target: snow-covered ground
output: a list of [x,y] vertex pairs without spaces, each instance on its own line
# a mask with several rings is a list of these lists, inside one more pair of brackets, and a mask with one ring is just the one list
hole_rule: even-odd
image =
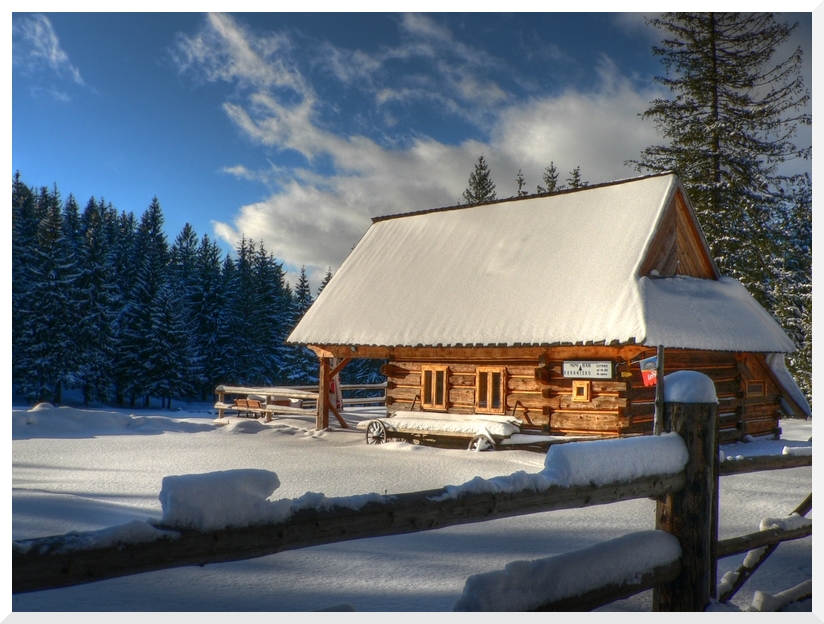
[[[388,494],[460,485],[478,477],[489,478],[518,472],[537,473],[543,470],[545,455],[526,451],[473,452],[418,446],[402,442],[367,447],[362,429],[314,431],[314,419],[297,416],[274,419],[271,423],[234,418],[227,426],[216,426],[208,405],[191,405],[184,411],[55,408],[36,410],[19,407],[12,411],[12,539],[19,539],[103,528],[162,516],[160,494],[163,477],[240,469],[259,469],[275,473],[280,484],[271,498],[297,498],[309,491],[337,497],[371,493]],[[576,510],[556,511],[399,536],[366,539],[292,551],[247,561],[160,571],[69,588],[12,596],[13,611],[300,611],[336,608],[363,611],[451,611],[470,575],[503,569],[508,562],[541,558],[586,547],[633,532],[654,529],[654,502],[644,499]],[[722,477],[720,538],[756,532],[763,517],[785,517],[812,489],[811,467]],[[742,610],[752,605],[756,590],[774,595],[812,578],[811,538],[783,543],[731,602]],[[762,439],[723,447],[727,457],[783,453],[785,448],[811,447],[812,421],[783,421],[783,440]],[[651,591],[603,608],[612,611],[642,611],[650,609]],[[382,408],[365,408],[344,413],[351,424],[382,413]],[[740,564],[744,555],[719,561],[719,578]]]

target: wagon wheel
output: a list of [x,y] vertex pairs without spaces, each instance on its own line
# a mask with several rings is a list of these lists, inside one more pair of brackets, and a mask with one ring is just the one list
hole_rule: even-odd
[[368,425],[366,431],[366,440],[367,444],[384,444],[387,440],[385,424],[378,420],[373,420]]
[[469,442],[468,450],[472,451],[476,451],[495,450],[495,443],[488,437],[484,435],[477,435]]

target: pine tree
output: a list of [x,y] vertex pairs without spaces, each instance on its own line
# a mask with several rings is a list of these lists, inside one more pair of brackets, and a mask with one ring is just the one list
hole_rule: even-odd
[[576,166],[570,173],[570,177],[565,181],[570,189],[577,189],[582,188],[588,186],[589,182],[583,181],[581,175],[580,170],[580,166]]
[[772,14],[718,13],[667,13],[648,22],[665,34],[661,46],[653,47],[653,54],[660,57],[668,75],[655,80],[672,91],[672,99],[655,99],[642,117],[653,120],[668,144],[648,147],[634,164],[640,171],[676,171],[684,183],[721,272],[739,279],[761,303],[770,307],[767,290],[771,272],[770,260],[777,252],[770,236],[775,213],[796,177],[780,175],[777,166],[791,159],[810,157],[810,147],[797,148],[792,141],[798,125],[811,123],[810,117],[799,110],[810,100],[801,78],[801,48],[784,60],[774,60],[778,47],[786,41],[796,27],[776,22]]
[[139,264],[134,274],[134,281],[128,293],[119,323],[120,339],[118,346],[118,363],[125,388],[132,405],[139,394],[144,396],[144,407],[148,407],[150,396],[148,392],[153,382],[153,373],[147,361],[144,349],[151,329],[151,315],[157,303],[155,299],[169,277],[169,251],[166,236],[162,228],[164,219],[156,196],[141,218],[134,240],[134,256]]
[[528,192],[523,190],[525,185],[525,179],[523,174],[520,168],[516,176],[517,192],[517,197],[527,196]]
[[313,302],[310,285],[306,271],[305,266],[301,266],[298,281],[294,289],[294,297],[297,308],[297,313],[302,317],[311,306]]
[[[318,378],[318,360],[314,353],[302,345],[289,345],[286,360],[286,369],[289,382],[302,385],[316,383]],[[311,289],[305,267],[301,266],[298,281],[294,288],[291,320],[289,332],[295,327],[313,303]]]
[[56,187],[52,193],[44,186],[35,200],[35,212],[43,216],[37,224],[36,243],[30,250],[32,256],[25,287],[18,300],[19,326],[20,335],[15,342],[15,355],[13,364],[19,384],[18,389],[31,400],[49,400],[59,403],[62,398],[62,390],[72,382],[72,374],[77,361],[77,351],[73,338],[77,320],[75,284],[77,268],[73,251],[65,235],[61,203]]
[[181,329],[186,335],[187,352],[185,369],[188,376],[187,384],[190,391],[200,387],[202,380],[202,369],[203,357],[200,351],[200,345],[196,332],[198,325],[197,313],[195,303],[198,296],[197,271],[197,257],[199,246],[197,235],[190,224],[186,223],[170,248],[169,283],[179,305]]
[[332,278],[332,274],[331,267],[327,267],[327,271],[319,285],[317,292],[318,296],[322,292],[331,280]]
[[483,155],[481,154],[475,167],[469,178],[468,185],[462,196],[465,204],[479,204],[494,201],[497,199],[494,182],[492,181],[491,174]]
[[107,222],[113,216],[91,197],[80,219],[80,230],[83,242],[79,252],[77,285],[80,295],[78,324],[73,333],[80,354],[75,376],[76,382],[82,390],[84,405],[93,400],[106,401],[109,397],[114,376],[114,360],[116,351],[115,322],[120,300],[114,261],[114,252]]
[[200,372],[197,382],[201,400],[211,396],[216,386],[222,381],[221,372],[223,347],[220,339],[224,335],[223,326],[226,320],[223,311],[226,304],[226,294],[223,289],[221,269],[221,252],[216,242],[210,240],[208,235],[204,234],[196,251],[191,308],[191,315],[195,319],[194,336],[195,349],[200,362]]
[[554,192],[558,190],[562,190],[563,187],[558,187],[558,179],[559,175],[553,160],[549,166],[545,168],[542,177],[545,186],[537,185],[537,193],[547,193]]
[[285,353],[287,349],[285,342],[286,337],[291,328],[289,324],[291,317],[291,295],[285,287],[285,277],[282,266],[271,254],[266,252],[263,241],[260,241],[255,258],[255,283],[258,290],[255,296],[259,306],[256,312],[255,324],[258,334],[256,340],[259,351],[258,357],[263,367],[260,383],[273,386],[285,377]]

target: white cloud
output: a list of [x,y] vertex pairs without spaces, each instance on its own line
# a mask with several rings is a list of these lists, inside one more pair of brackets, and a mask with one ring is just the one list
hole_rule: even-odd
[[[79,70],[71,62],[67,54],[62,48],[50,20],[42,14],[34,14],[15,18],[12,25],[13,33],[12,51],[13,55],[13,66],[27,73],[32,74],[44,71],[52,72],[63,78],[67,78],[76,84],[81,86],[85,84]],[[69,99],[66,94],[51,87],[47,90],[60,99]]]
[[[215,223],[216,235],[233,246],[241,236],[264,242],[265,247],[289,267],[305,266],[315,285],[329,266],[336,270],[370,225],[370,217],[457,204],[478,156],[483,153],[492,171],[499,198],[516,195],[515,175],[520,168],[526,177],[528,190],[534,191],[545,166],[554,161],[563,179],[578,164],[585,180],[595,183],[636,175],[623,161],[638,157],[642,149],[658,139],[651,124],[641,122],[638,113],[645,110],[654,94],[637,91],[607,57],[599,64],[599,85],[588,93],[574,90],[517,101],[475,69],[477,52],[454,42],[449,32],[429,18],[410,16],[403,18],[404,46],[373,56],[335,55],[328,44],[321,45],[323,57],[335,59],[334,74],[361,83],[377,103],[424,96],[441,106],[460,108],[463,101],[473,101],[476,109],[463,113],[467,119],[484,119],[487,141],[466,141],[459,145],[447,145],[425,136],[406,141],[402,147],[387,147],[364,135],[340,136],[318,121],[318,96],[289,57],[290,45],[279,37],[257,38],[225,16],[211,20],[202,34],[183,41],[182,49],[189,50],[188,67],[215,79],[235,81],[247,91],[223,106],[238,130],[260,144],[303,154],[308,164],[301,168],[273,167],[255,172],[240,164],[223,170],[245,179],[266,179],[275,190],[266,200],[241,207],[230,223]],[[430,73],[419,84],[401,86],[381,83],[380,66],[384,59],[405,54],[430,58]],[[331,162],[332,174],[322,175],[312,169],[315,158]],[[297,98],[282,96],[281,86],[288,85]],[[344,58],[357,59],[346,73]]]

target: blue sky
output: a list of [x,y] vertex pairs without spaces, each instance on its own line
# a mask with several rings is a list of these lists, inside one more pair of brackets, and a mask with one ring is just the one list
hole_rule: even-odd
[[[73,192],[82,209],[92,195],[139,216],[156,195],[162,205],[170,243],[187,221],[230,251],[242,235],[265,244],[284,264],[290,278],[304,264],[316,284],[328,266],[335,271],[368,227],[372,216],[457,204],[479,154],[484,153],[501,198],[514,195],[519,168],[533,193],[545,166],[554,161],[564,178],[578,165],[585,180],[595,183],[637,175],[623,161],[637,157],[644,147],[661,142],[652,123],[638,117],[660,90],[651,80],[664,69],[649,51],[660,35],[637,13],[324,14],[72,13],[12,15],[12,167],[30,187],[56,184],[63,195]],[[791,44],[805,50],[805,77],[810,88],[812,13],[793,13],[781,19],[801,22]],[[796,142],[810,144],[809,129]]]

